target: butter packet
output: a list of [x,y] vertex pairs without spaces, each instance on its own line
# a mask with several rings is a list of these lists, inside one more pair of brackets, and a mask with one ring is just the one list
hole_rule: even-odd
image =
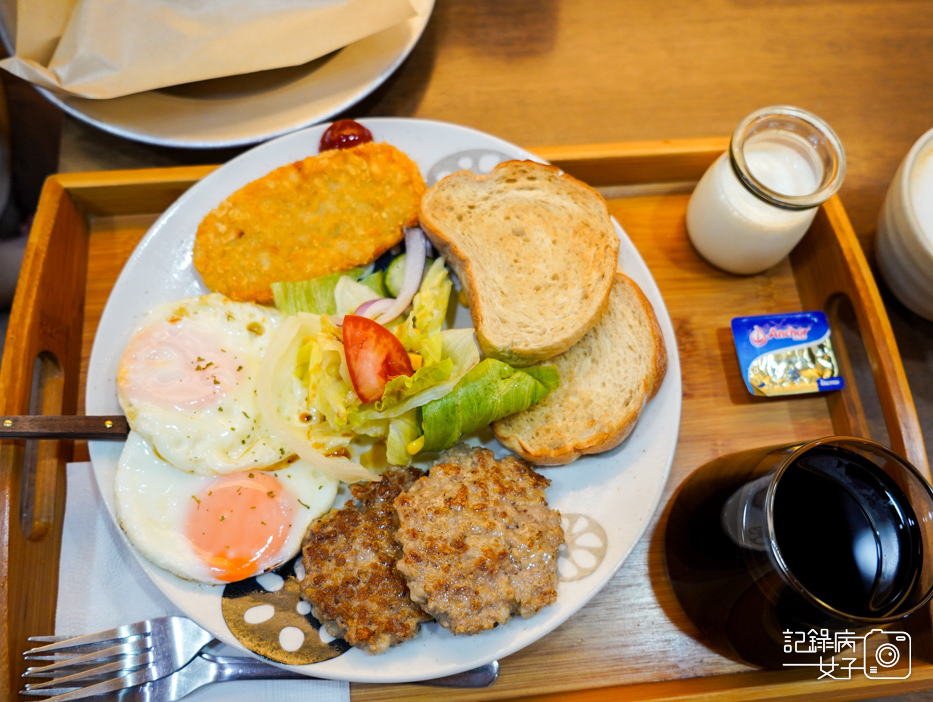
[[829,327],[825,314],[820,311],[805,312],[735,318],[730,322],[743,379],[750,393],[757,396],[778,396],[838,390],[845,386],[832,346]]

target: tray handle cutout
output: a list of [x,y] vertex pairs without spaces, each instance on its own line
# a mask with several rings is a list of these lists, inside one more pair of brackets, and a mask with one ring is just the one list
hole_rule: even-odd
[[[28,440],[26,444],[22,472],[20,503],[20,523],[25,537],[33,542],[44,539],[49,533],[54,524],[56,504],[56,491],[62,448],[59,441]],[[62,413],[64,386],[64,372],[60,363],[52,352],[43,351],[36,358],[33,367],[33,377],[30,408],[30,415],[58,415]]]

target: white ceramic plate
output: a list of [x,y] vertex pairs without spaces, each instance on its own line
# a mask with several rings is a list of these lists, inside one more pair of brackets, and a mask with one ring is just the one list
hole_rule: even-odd
[[60,95],[47,90],[40,90],[49,100],[74,117],[120,137],[162,146],[194,148],[221,148],[252,144],[321,122],[347,109],[371,93],[395,71],[409,54],[422,34],[433,9],[434,0],[411,0],[418,14],[405,22],[363,39],[327,56],[304,65],[205,81],[106,100],[96,100]]
[[[601,455],[584,457],[569,466],[542,470],[552,482],[547,491],[549,504],[561,512],[568,542],[559,562],[561,579],[557,602],[526,621],[519,618],[480,635],[455,637],[432,622],[424,627],[418,637],[377,656],[353,650],[328,661],[301,667],[301,671],[321,677],[361,682],[404,682],[453,674],[505,656],[536,641],[570,617],[602,587],[629,556],[657,508],[673,459],[681,408],[681,377],[672,325],[658,289],[646,265],[624,231],[616,224],[620,239],[620,266],[640,285],[656,310],[669,354],[668,373],[659,392],[647,408],[631,436],[617,448]],[[192,264],[193,237],[200,220],[230,193],[277,167],[316,153],[323,125],[276,139],[237,157],[194,186],[158,219],[127,263],[115,285],[100,322],[89,365],[86,408],[88,414],[120,414],[116,390],[117,365],[128,336],[146,310],[158,303],[204,293],[206,289]],[[378,141],[388,141],[417,161],[428,183],[460,167],[486,172],[503,159],[536,157],[520,148],[480,132],[443,123],[401,119],[362,120]],[[242,649],[227,628],[221,612],[222,587],[195,584],[181,580],[139,558],[149,577],[180,609],[229,644]],[[96,477],[108,510],[113,515],[113,478],[123,444],[111,442],[92,442],[89,447]],[[493,438],[485,441],[499,457],[506,452]],[[469,325],[468,311],[462,310],[458,324]]]

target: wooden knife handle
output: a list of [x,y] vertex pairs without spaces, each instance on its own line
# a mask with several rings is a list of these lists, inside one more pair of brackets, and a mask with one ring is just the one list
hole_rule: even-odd
[[96,440],[124,440],[130,430],[126,419],[123,415],[107,416],[20,415],[18,416],[0,416],[0,439],[73,439]]

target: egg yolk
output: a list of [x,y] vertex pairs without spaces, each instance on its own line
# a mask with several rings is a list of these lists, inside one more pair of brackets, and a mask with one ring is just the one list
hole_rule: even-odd
[[235,386],[244,372],[241,362],[234,351],[224,349],[214,334],[183,319],[173,322],[162,320],[146,327],[130,340],[121,360],[118,381],[122,394],[135,402],[151,402],[157,405],[182,410],[216,407]]
[[296,500],[273,475],[259,471],[237,473],[219,477],[198,495],[193,495],[186,525],[186,534],[197,554],[207,566],[211,576],[225,582],[235,582],[265,571],[277,563],[277,558],[284,546],[292,523],[292,516],[298,506]]

